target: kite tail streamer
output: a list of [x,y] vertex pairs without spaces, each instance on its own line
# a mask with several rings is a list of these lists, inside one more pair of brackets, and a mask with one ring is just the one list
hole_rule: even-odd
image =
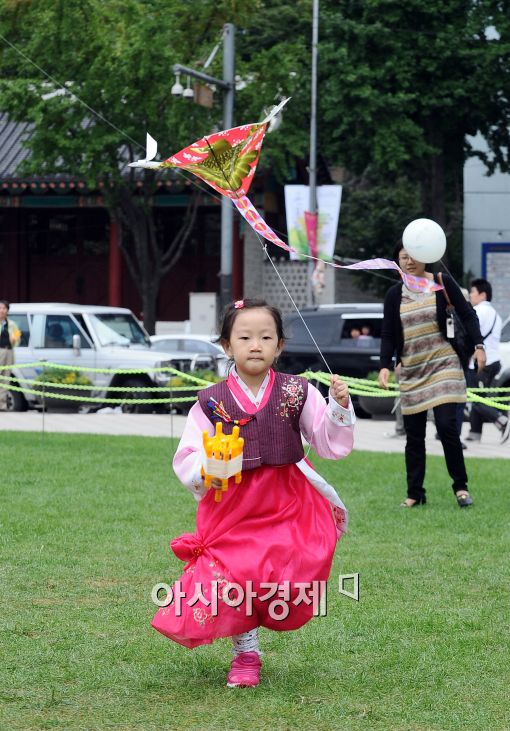
[[[433,292],[443,289],[440,285],[424,277],[418,277],[404,273],[395,261],[383,258],[376,258],[347,265],[342,265],[322,260],[315,256],[303,255],[307,258],[316,261],[322,261],[327,265],[337,268],[359,270],[392,269],[397,271],[406,285],[411,289],[426,292]],[[244,218],[257,233],[272,243],[288,252],[300,253],[296,249],[285,244],[267,224],[246,196],[232,199],[234,205]]]

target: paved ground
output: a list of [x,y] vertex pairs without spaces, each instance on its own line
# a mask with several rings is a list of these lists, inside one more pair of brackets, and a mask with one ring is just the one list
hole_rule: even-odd
[[[0,413],[0,431],[9,431],[52,432],[170,437],[179,437],[182,432],[186,417],[173,415],[131,415],[118,413],[88,414],[41,413],[33,411],[22,413]],[[403,438],[390,438],[394,431],[394,421],[368,419],[359,419],[356,425],[355,448],[359,450],[393,452],[403,452],[405,442]],[[481,443],[469,443],[465,453],[465,457],[503,458],[510,459],[510,439],[503,445],[499,445],[499,433],[492,424],[486,424]],[[434,438],[435,431],[434,424],[429,422],[427,432],[427,453],[442,455],[441,443]],[[469,427],[465,423],[464,428],[466,434]]]

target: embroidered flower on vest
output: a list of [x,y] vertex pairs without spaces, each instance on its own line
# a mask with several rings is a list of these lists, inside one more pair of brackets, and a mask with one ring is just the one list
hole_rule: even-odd
[[293,413],[299,409],[303,402],[304,398],[304,393],[302,383],[295,377],[291,376],[282,386],[282,399],[277,411],[278,415],[284,418],[289,418]]

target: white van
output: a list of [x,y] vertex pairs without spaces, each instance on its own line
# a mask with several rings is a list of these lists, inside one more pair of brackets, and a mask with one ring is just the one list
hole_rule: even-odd
[[[21,341],[15,352],[15,364],[12,371],[15,379],[33,379],[43,371],[45,361],[74,367],[88,376],[95,386],[93,396],[103,398],[107,396],[106,386],[127,386],[141,389],[127,394],[123,410],[127,411],[150,412],[154,410],[153,405],[129,405],[129,398],[162,398],[169,395],[164,392],[149,393],[143,389],[149,386],[164,386],[170,377],[168,373],[151,371],[147,369],[171,366],[180,370],[188,371],[199,365],[209,365],[182,353],[159,352],[151,345],[149,336],[129,309],[114,307],[90,306],[61,303],[15,303],[10,306],[8,318],[14,321],[21,332]],[[37,398],[34,394],[11,391],[7,407],[14,411],[22,411],[38,405]],[[119,374],[86,372],[85,368],[112,369],[139,369],[144,372],[134,374]],[[15,386],[31,386],[21,381],[14,381]],[[111,397],[119,398],[122,392],[111,392]]]

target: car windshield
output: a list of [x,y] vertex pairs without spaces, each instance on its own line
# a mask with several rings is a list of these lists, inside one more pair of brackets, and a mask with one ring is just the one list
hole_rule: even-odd
[[144,331],[132,315],[124,314],[94,314],[90,316],[90,321],[102,346],[112,345],[128,347],[132,345],[142,345],[150,347],[150,342]]

